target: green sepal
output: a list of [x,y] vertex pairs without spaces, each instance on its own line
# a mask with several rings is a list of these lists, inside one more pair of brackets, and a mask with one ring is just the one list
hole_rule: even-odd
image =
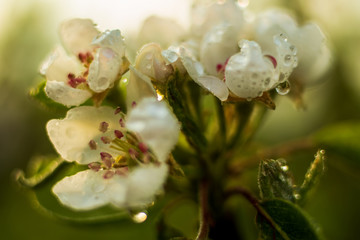
[[318,182],[321,176],[324,174],[325,170],[325,151],[323,150],[317,150],[319,151],[315,154],[315,158],[308,169],[303,182],[299,189],[298,197],[299,196],[300,197],[299,202],[301,202],[305,199],[307,194],[310,190],[314,188],[314,187]]
[[165,96],[173,110],[173,111],[177,118],[181,123],[183,132],[190,140],[191,144],[201,149],[204,149],[207,143],[207,141],[205,137],[200,130],[201,128],[195,122],[185,104],[184,99],[180,90],[182,86],[180,82],[181,80],[178,72],[174,77],[169,79],[167,83],[166,94]]
[[259,170],[258,175],[258,181],[260,192],[260,197],[263,199],[268,199],[279,198],[287,200],[295,203],[294,187],[293,178],[288,168],[286,161],[283,159],[274,160],[268,159],[260,162]]
[[68,109],[67,107],[61,104],[54,101],[48,97],[45,91],[46,81],[47,80],[44,80],[38,84],[39,85],[29,90],[29,96],[37,102],[43,107],[47,110],[53,111],[54,112],[58,112],[65,113]]
[[274,199],[270,200],[266,200],[259,203],[259,207],[263,213],[258,212],[256,219],[257,225],[260,231],[260,239],[267,240],[274,240],[272,239],[281,240],[315,240],[324,239],[319,229],[310,218],[304,211],[294,204],[288,201],[279,199]]

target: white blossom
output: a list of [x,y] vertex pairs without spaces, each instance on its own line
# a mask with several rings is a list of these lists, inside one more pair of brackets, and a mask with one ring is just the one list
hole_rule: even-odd
[[[48,96],[55,101],[68,106],[77,106],[84,102],[94,94],[102,92],[112,87],[115,81],[127,70],[128,62],[125,56],[125,45],[119,30],[106,31],[101,33],[97,30],[91,20],[87,19],[73,19],[63,23],[60,28],[60,35],[64,48],[58,47],[42,66],[41,73],[45,75],[47,82],[45,89]],[[67,55],[66,49],[69,53]]]
[[[53,188],[53,192],[64,205],[77,210],[87,210],[109,204],[118,207],[142,207],[152,202],[157,192],[161,190],[166,179],[168,168],[165,162],[177,141],[180,127],[175,117],[164,102],[160,102],[153,98],[143,98],[126,116],[122,113],[114,114],[114,109],[107,107],[101,107],[97,108],[88,106],[77,107],[70,110],[64,120],[51,120],[47,125],[47,131],[50,139],[58,153],[67,161],[88,164],[91,169],[79,172],[74,175],[66,177],[57,183]],[[129,165],[130,161],[135,161],[136,166]]]

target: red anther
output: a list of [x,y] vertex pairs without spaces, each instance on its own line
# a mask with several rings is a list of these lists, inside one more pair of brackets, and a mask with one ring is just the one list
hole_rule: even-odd
[[132,103],[132,104],[133,109],[136,105],[136,102],[134,100]]
[[275,69],[277,66],[277,61],[273,56],[269,55],[265,55],[265,57],[269,58],[269,59],[272,63]]
[[145,143],[141,142],[140,142],[138,146],[141,152],[144,154],[148,152],[148,148]]
[[119,139],[121,139],[124,135],[121,131],[117,130],[114,130],[114,132],[115,136]]
[[125,126],[125,124],[122,118],[119,120],[119,122],[120,126],[124,128]]
[[77,77],[79,78],[69,78],[68,84],[72,87],[75,88],[80,84],[86,82],[86,79],[81,77]]
[[109,179],[113,177],[115,173],[112,171],[107,171],[103,176],[104,179]]
[[91,150],[96,150],[97,148],[97,143],[93,140],[92,139],[89,143],[89,146]]
[[103,136],[102,138],[101,136],[101,140],[104,144],[108,144],[111,143],[111,139],[109,137],[105,136]]
[[121,112],[121,108],[119,107],[117,107],[114,112],[115,115]]
[[104,134],[108,129],[109,124],[106,122],[101,122],[99,126],[99,131],[103,132]]
[[96,172],[98,172],[101,168],[101,164],[97,162],[93,162],[89,164],[88,163],[88,167],[92,170]]

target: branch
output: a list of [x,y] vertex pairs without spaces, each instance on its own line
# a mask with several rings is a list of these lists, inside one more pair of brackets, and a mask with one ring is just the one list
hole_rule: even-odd
[[288,156],[292,153],[313,148],[315,147],[314,141],[310,138],[303,138],[296,140],[292,141],[282,144],[267,148],[259,151],[253,155],[249,157],[245,158],[237,158],[234,163],[230,164],[229,169],[228,169],[230,173],[235,175],[240,173],[244,171],[244,169],[258,166],[260,159],[269,159]]
[[210,221],[210,216],[208,206],[208,184],[209,183],[204,180],[200,183],[199,188],[199,194],[200,214],[200,225],[198,233],[196,240],[206,240],[208,236],[209,230]]

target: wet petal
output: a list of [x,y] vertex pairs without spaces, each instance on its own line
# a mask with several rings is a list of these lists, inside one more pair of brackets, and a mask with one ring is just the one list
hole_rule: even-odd
[[270,61],[264,58],[260,47],[257,43],[252,41],[242,40],[240,43],[241,52],[234,55],[230,58],[226,67],[225,72],[226,84],[231,92],[232,92],[239,97],[244,98],[254,98],[262,95],[263,91],[270,89],[273,84],[273,81],[277,81],[277,79],[273,79],[274,73],[274,67]]
[[[109,107],[101,107],[97,108],[89,106],[82,106],[71,109],[68,111],[65,119],[59,120],[55,119],[48,122],[46,127],[50,140],[61,157],[68,161],[75,161],[81,164],[87,164],[93,162],[100,161],[100,152],[116,153],[109,146],[101,141],[101,137],[106,136],[112,139],[115,138],[114,131],[116,129],[120,129],[118,116],[114,114],[114,110]],[[100,124],[105,121],[109,124],[107,133],[102,133],[99,129]],[[97,144],[96,150],[93,150],[89,145],[90,140],[94,140]]]
[[127,97],[126,101],[128,105],[129,108],[133,102],[138,102],[142,99],[148,97],[156,97],[156,92],[151,82],[151,79],[147,76],[136,69],[134,67],[130,66],[130,76],[129,81],[127,87]]
[[71,73],[77,76],[81,74],[85,69],[75,57],[71,57],[67,55],[64,49],[58,46],[55,50],[48,58],[43,64],[41,68],[41,73],[45,75],[46,79],[49,81],[68,82],[68,74]]
[[181,38],[185,35],[185,31],[182,26],[181,26],[176,22],[172,19],[155,16],[149,16],[144,22],[139,33],[138,37],[143,45],[152,42],[159,43],[162,47],[166,47],[177,42],[181,40]]
[[231,25],[227,24],[222,24],[213,28],[205,35],[201,44],[200,55],[200,61],[203,65],[207,73],[214,76],[218,76],[217,67],[218,64],[224,64],[228,58],[234,54],[239,51],[237,40],[237,36],[235,29]]
[[192,24],[191,29],[193,35],[201,37],[212,28],[217,25],[222,24],[228,24],[234,27],[235,32],[239,32],[243,28],[244,24],[244,16],[243,11],[235,1],[225,1],[225,3],[220,3],[216,2],[209,6],[207,6],[204,4],[194,4],[191,12]]
[[95,48],[91,44],[92,41],[99,33],[94,24],[90,19],[72,19],[62,23],[60,27],[60,36],[64,46],[67,50],[71,52],[76,56],[80,53],[84,53],[91,52]]
[[177,142],[180,128],[178,121],[169,108],[164,102],[159,102],[154,98],[145,98],[137,104],[137,106],[128,114],[127,121],[127,128],[139,134],[142,139],[152,150],[161,162],[165,161],[173,148]]
[[155,195],[161,190],[164,183],[166,179],[168,171],[168,168],[166,164],[161,164],[160,166],[148,165],[149,166],[140,167],[136,168],[133,172],[130,173],[129,177],[127,197],[127,203],[131,206],[144,206],[151,203],[153,200]]
[[167,64],[161,53],[162,50],[159,44],[154,43],[150,43],[143,46],[139,52],[136,58],[135,64],[135,68],[142,73],[146,75],[156,81],[165,82],[168,78],[173,72],[172,66]]
[[90,91],[81,89],[77,89],[70,86],[67,83],[55,81],[47,81],[45,88],[45,91],[49,98],[68,107],[75,106],[77,106],[83,103],[93,95]]
[[229,91],[227,85],[223,81],[218,78],[213,76],[206,75],[198,78],[198,82],[205,88],[210,92],[213,94],[222,101],[223,101],[227,100],[229,93]]
[[66,177],[54,185],[52,190],[61,203],[76,210],[90,210],[111,203],[117,206],[125,206],[127,185],[128,180],[124,177],[116,175],[108,179],[104,179],[103,176],[105,171],[100,171],[96,172],[92,170],[85,170],[68,177]]

